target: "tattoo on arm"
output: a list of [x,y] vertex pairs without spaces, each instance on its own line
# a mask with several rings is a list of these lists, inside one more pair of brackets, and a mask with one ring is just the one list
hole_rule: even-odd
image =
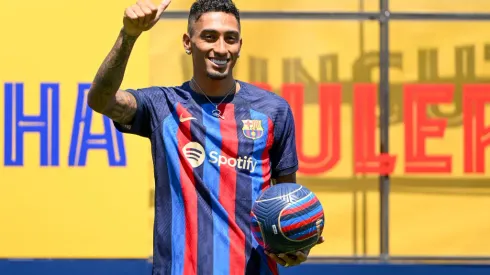
[[136,41],[136,37],[132,37],[127,35],[122,31],[116,42],[114,46],[100,67],[96,75],[94,81],[94,85],[102,87],[104,91],[113,92],[113,93],[118,90],[121,84],[131,51]]
[[110,104],[109,102],[108,107],[103,113],[103,114],[109,117],[113,120],[122,124],[130,124],[136,112],[137,108],[137,104],[135,99],[133,95],[127,92],[123,91],[118,91]]
[[[113,47],[99,68],[95,77],[89,93],[89,103],[94,110],[101,112],[108,107],[107,105],[113,100],[121,85],[130,55],[137,38],[127,35],[122,29]],[[125,98],[116,99],[116,101],[124,103]]]

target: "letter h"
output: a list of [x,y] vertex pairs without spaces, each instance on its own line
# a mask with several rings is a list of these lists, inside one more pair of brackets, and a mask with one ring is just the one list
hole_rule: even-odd
[[42,83],[40,88],[41,90],[41,103],[39,115],[26,115],[24,111],[24,87],[23,83],[5,83],[5,116],[4,133],[5,137],[4,166],[24,166],[24,134],[30,132],[37,132],[40,136],[40,166],[59,166],[59,84],[55,83]]

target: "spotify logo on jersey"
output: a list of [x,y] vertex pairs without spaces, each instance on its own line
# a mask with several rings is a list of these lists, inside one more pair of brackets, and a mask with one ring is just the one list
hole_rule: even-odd
[[199,143],[194,142],[190,142],[183,147],[182,151],[184,155],[184,156],[193,168],[199,167],[204,161],[205,158],[204,149]]
[[[219,166],[225,165],[243,170],[247,170],[251,172],[254,172],[257,165],[257,161],[251,157],[247,156],[240,156],[237,158],[229,158],[225,156],[221,155],[216,151],[210,151],[207,157],[209,162],[215,164]],[[190,142],[183,147],[182,151],[184,156],[192,167],[196,168],[203,164],[206,158],[206,153],[202,145],[196,142]]]

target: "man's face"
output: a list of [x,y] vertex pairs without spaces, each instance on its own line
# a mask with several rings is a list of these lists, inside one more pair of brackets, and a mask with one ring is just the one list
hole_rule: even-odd
[[242,42],[241,40],[239,26],[237,19],[232,14],[221,12],[210,12],[202,15],[193,25],[193,33],[191,38],[193,62],[195,67],[199,73],[205,73],[210,78],[216,80],[224,79],[230,75],[238,57]]

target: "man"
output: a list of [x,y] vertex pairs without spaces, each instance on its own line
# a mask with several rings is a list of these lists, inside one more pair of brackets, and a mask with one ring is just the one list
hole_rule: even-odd
[[278,96],[233,78],[232,70],[239,57],[242,44],[239,12],[230,0],[199,0],[193,4],[190,10],[187,33],[183,35],[183,48],[193,61],[193,78],[180,86],[172,87],[152,87],[134,90],[119,90],[133,45],[142,33],[151,29],[158,21],[160,16],[170,4],[170,0],[165,0],[158,6],[153,5],[150,0],[142,1],[126,9],[123,21],[123,27],[112,49],[97,72],[88,96],[88,104],[94,110],[112,119],[119,131],[139,135],[150,139],[154,164],[155,184],[155,209],[153,274],[277,274],[277,263],[284,266],[291,266],[299,264],[306,260],[308,251],[299,251],[294,255],[271,255],[258,246],[250,231],[250,214],[251,206],[262,190],[270,185],[272,180],[278,182],[295,182],[298,164],[295,143],[295,131],[292,113],[287,102]]

